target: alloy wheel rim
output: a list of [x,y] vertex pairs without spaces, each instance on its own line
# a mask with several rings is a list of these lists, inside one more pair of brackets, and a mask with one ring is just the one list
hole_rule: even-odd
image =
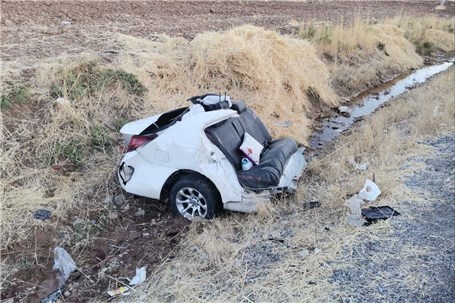
[[207,203],[203,195],[197,190],[190,187],[186,187],[179,190],[176,196],[176,204],[177,208],[181,215],[191,220],[198,218],[205,218],[207,211]]

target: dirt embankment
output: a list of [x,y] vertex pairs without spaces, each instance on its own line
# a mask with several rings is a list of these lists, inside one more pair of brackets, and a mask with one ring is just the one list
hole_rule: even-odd
[[[327,2],[319,1],[296,2],[276,1],[89,1],[64,1],[2,1],[1,59],[8,61],[19,59],[28,61],[61,55],[65,53],[74,54],[89,50],[96,51],[112,48],[107,42],[110,35],[117,32],[135,36],[153,38],[156,33],[193,38],[196,34],[204,31],[223,30],[244,24],[250,24],[276,30],[282,33],[292,33],[299,30],[290,24],[291,19],[301,22],[318,21],[328,21],[337,22],[349,19],[357,15],[379,19],[400,13],[418,16],[436,13],[434,2],[424,1],[331,1]],[[445,16],[455,16],[455,3],[447,2],[445,10],[438,13]],[[61,21],[71,22],[71,28],[61,28]]]

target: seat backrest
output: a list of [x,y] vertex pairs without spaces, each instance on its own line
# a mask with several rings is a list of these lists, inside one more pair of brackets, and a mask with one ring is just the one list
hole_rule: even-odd
[[269,132],[263,123],[260,118],[249,108],[239,114],[239,118],[245,132],[249,133],[253,137],[260,143],[261,143],[265,148],[272,139],[272,138]]
[[209,140],[219,148],[237,171],[241,166],[241,160],[243,156],[239,149],[243,141],[244,133],[247,132],[266,148],[272,139],[272,138],[264,124],[254,112],[243,104],[237,104],[241,105],[238,108],[239,117],[233,117],[209,127],[205,131]]
[[242,155],[239,149],[243,141],[244,129],[238,117],[231,117],[231,118],[211,126],[205,129],[208,139],[219,148],[234,167],[237,171],[240,168],[241,164]]

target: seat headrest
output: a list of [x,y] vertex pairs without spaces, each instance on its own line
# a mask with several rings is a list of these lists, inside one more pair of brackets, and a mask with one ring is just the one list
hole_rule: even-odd
[[232,104],[231,109],[232,109],[238,112],[239,114],[245,111],[246,111],[247,107],[245,103],[243,101],[239,101],[237,102]]

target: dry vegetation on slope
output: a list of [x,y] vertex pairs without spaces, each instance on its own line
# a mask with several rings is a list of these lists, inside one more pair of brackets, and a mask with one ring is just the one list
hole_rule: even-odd
[[[414,32],[411,26],[402,31],[392,25],[370,25],[357,19],[352,24],[329,28],[329,39],[318,39],[328,28],[323,26],[321,33],[314,24],[314,33],[310,41],[297,37],[285,36],[253,26],[244,26],[218,33],[210,32],[197,35],[193,40],[160,36],[155,41],[118,34],[113,40],[120,48],[116,52],[61,58],[45,62],[30,70],[2,70],[3,147],[2,152],[2,217],[1,246],[2,252],[13,253],[17,250],[27,261],[31,257],[21,245],[28,240],[33,248],[37,229],[56,233],[63,226],[70,226],[76,215],[96,216],[102,224],[109,224],[108,210],[103,202],[119,190],[112,178],[122,145],[117,131],[124,122],[184,105],[185,99],[192,95],[213,91],[226,92],[234,97],[243,99],[256,110],[276,136],[290,135],[305,143],[309,137],[315,109],[333,107],[339,103],[337,95],[352,92],[349,88],[364,88],[379,80],[421,65],[422,60],[405,34]],[[91,241],[88,231],[86,241],[78,241],[70,227],[70,236],[59,233],[52,242],[71,247],[71,253],[80,254]],[[32,220],[31,213],[39,207],[52,210],[54,220],[49,223]],[[271,209],[265,217],[244,216],[246,227],[258,221],[273,225],[275,210]],[[213,245],[211,265],[221,266],[229,256],[229,251],[223,254]],[[217,222],[199,237],[212,237],[226,222]],[[445,33],[431,36],[433,45],[447,44]],[[292,127],[287,129],[277,127],[275,122],[292,121]],[[235,215],[224,220],[238,221],[245,215]],[[15,272],[14,268],[1,282],[6,283]],[[450,27],[444,26],[431,29],[450,32]],[[59,103],[54,101],[60,96],[69,102]],[[347,39],[359,34],[363,39]],[[306,218],[311,214],[297,213]]]

